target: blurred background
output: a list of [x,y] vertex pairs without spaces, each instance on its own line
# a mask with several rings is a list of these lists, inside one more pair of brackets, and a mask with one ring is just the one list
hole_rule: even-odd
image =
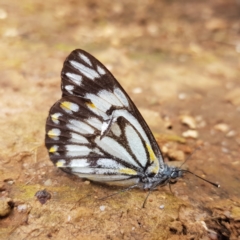
[[[111,1],[107,0],[98,1],[56,0],[49,1],[29,0],[15,1],[0,1],[0,69],[1,73],[0,84],[1,101],[0,106],[0,193],[8,213],[0,215],[5,217],[0,222],[0,238],[9,239],[19,236],[23,239],[42,239],[54,237],[54,239],[86,239],[90,236],[99,239],[131,239],[157,239],[184,234],[188,236],[217,237],[227,239],[239,236],[240,202],[239,178],[240,164],[240,57],[240,0],[210,0],[206,1],[188,0]],[[178,161],[180,165],[198,146],[203,147],[187,163],[187,167],[201,176],[221,184],[222,189],[216,189],[190,176],[172,188],[175,196],[170,195],[168,188],[152,194],[150,204],[151,213],[133,209],[141,206],[145,193],[137,190],[101,203],[91,200],[78,205],[78,200],[93,191],[97,197],[111,194],[112,189],[92,185],[70,177],[56,169],[49,160],[47,152],[44,146],[45,123],[50,107],[61,97],[60,84],[60,74],[63,63],[68,54],[76,48],[84,49],[100,60],[113,74],[136,104],[151,128],[163,152],[166,161]],[[35,192],[45,188],[52,193],[52,203],[43,206],[34,199]],[[162,214],[157,207],[162,202],[171,207]],[[107,205],[105,215],[99,208],[100,204]],[[188,207],[188,211],[178,209],[183,202]],[[170,226],[167,220],[162,216],[165,215],[175,223]],[[62,209],[71,209],[63,214]],[[80,228],[79,221],[83,224]]]

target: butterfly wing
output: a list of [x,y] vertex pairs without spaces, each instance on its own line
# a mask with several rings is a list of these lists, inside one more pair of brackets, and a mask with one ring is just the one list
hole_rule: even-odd
[[50,110],[46,125],[46,134],[45,143],[48,150],[50,158],[56,166],[84,178],[100,182],[115,183],[117,182],[124,185],[136,183],[138,179],[146,173],[155,175],[165,167],[162,158],[160,150],[148,126],[134,104],[124,90],[106,67],[90,54],[82,50],[77,49],[72,52],[65,61],[62,71],[62,98],[54,104]]

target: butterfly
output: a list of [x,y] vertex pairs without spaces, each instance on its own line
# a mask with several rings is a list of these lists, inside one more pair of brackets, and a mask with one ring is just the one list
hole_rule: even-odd
[[111,185],[137,187],[145,189],[151,189],[168,184],[174,183],[187,171],[176,167],[168,166],[164,161],[159,147],[150,129],[133,102],[118,82],[111,73],[101,62],[84,50],[76,49],[65,60],[61,74],[62,82],[61,81],[62,98],[55,103],[51,108],[46,123],[46,131],[45,144],[51,160],[57,167],[66,172],[71,173],[79,177],[102,183]]

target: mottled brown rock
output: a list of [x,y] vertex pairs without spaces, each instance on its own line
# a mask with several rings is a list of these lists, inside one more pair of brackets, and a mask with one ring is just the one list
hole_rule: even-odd
[[11,206],[11,202],[12,202],[10,198],[7,198],[3,197],[1,198],[0,199],[0,217],[5,217],[10,213],[12,208]]

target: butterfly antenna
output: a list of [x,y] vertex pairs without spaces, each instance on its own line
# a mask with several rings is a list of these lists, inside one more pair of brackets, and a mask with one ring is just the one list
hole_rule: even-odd
[[199,176],[192,172],[188,170],[181,170],[182,172],[186,172],[191,174],[195,176],[200,179],[201,179],[206,182],[207,182],[212,185],[219,188],[220,186],[220,184],[217,184],[206,179]]
[[131,186],[127,188],[121,190],[115,193],[109,195],[102,198],[97,199],[99,200],[104,200],[111,197],[116,195],[120,193],[128,191],[136,187],[138,187],[138,184]]

